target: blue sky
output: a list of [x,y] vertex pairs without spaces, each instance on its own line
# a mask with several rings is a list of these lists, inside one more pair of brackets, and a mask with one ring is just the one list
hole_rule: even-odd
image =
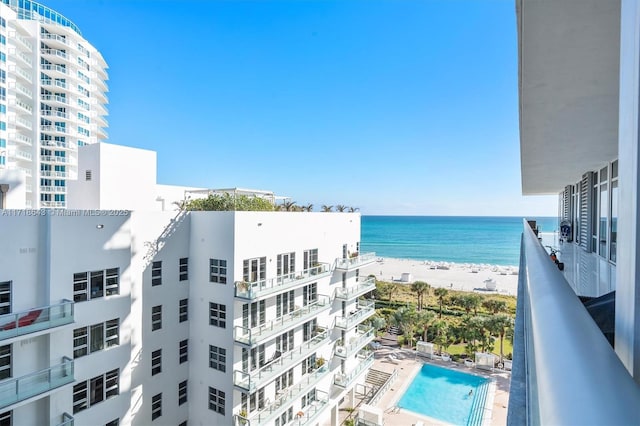
[[271,190],[302,204],[355,206],[365,214],[472,215],[557,215],[556,197],[521,197],[518,127],[516,19],[513,0],[325,1],[209,1],[53,0],[43,2],[75,22],[110,65],[109,142],[158,151],[159,183],[208,187],[239,187]]

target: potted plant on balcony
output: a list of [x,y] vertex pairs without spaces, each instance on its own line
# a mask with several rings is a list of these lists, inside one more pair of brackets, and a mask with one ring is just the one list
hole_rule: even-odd
[[325,364],[325,359],[322,357],[320,357],[316,359],[316,367],[319,371]]
[[243,409],[238,414],[238,421],[239,425],[244,425],[248,424],[247,415],[247,411]]
[[239,281],[237,284],[238,291],[243,292],[243,293],[248,291],[249,287],[249,283],[245,281]]

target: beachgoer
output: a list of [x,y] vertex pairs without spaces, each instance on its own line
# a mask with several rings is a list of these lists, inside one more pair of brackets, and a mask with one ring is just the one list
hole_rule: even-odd
[[471,389],[468,394],[470,396],[472,396],[473,392],[473,389]]

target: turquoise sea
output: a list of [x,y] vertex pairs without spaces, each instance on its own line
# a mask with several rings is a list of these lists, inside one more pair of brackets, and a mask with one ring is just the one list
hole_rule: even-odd
[[[376,256],[398,258],[466,263],[518,266],[519,262],[520,239],[523,228],[522,217],[468,217],[446,216],[363,216],[361,222],[361,252],[376,252]],[[541,232],[552,232],[558,229],[558,218],[547,217],[527,218],[536,220]]]

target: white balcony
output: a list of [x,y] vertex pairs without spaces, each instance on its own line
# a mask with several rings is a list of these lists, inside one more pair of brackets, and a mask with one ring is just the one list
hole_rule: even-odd
[[375,277],[370,277],[354,286],[345,288],[341,287],[335,288],[335,298],[347,301],[352,300],[361,296],[371,291],[375,290],[376,286]]
[[49,125],[41,125],[41,131],[43,132],[52,133],[56,133],[65,135],[69,133],[66,127],[61,126]]
[[244,391],[253,392],[276,378],[276,377],[297,364],[323,346],[329,341],[329,330],[325,329],[308,341],[291,351],[284,353],[255,372],[250,373],[243,371],[234,370],[234,385]]
[[59,34],[48,33],[44,33],[40,35],[43,40],[47,40],[49,45],[56,46],[56,45],[67,46],[69,45],[67,41],[65,36],[57,35]]
[[354,270],[371,264],[376,261],[376,256],[374,251],[369,253],[365,253],[352,255],[348,258],[338,258],[336,261],[336,269],[343,270]]
[[248,282],[240,281],[235,283],[235,298],[254,300],[297,287],[318,279],[329,276],[331,272],[328,264],[321,264],[319,265],[299,272],[295,272],[267,280]]
[[6,339],[24,335],[69,324],[74,322],[74,302],[69,300],[64,300],[60,303],[11,314],[0,316],[0,341]]
[[349,329],[361,323],[375,314],[375,300],[359,300],[357,305],[354,310],[349,313],[349,315],[336,317],[335,326],[342,329]]
[[329,309],[331,307],[329,296],[319,295],[318,300],[281,317],[256,327],[250,328],[239,326],[234,327],[234,334],[235,342],[246,345],[254,346],[288,330],[315,317],[320,313]]
[[66,193],[66,187],[62,186],[40,186],[40,191],[43,193]]
[[323,379],[328,375],[330,370],[327,364],[325,363],[314,371],[303,376],[297,384],[281,391],[273,403],[267,406],[262,410],[252,414],[248,419],[250,424],[257,425],[269,424],[273,419],[289,408],[290,404],[297,399],[305,395],[319,383]]
[[334,377],[334,384],[339,387],[343,388],[347,388],[356,381],[356,380],[361,374],[369,369],[373,365],[374,359],[374,353],[371,351],[365,351],[358,352],[357,357],[358,363],[354,369],[348,373],[336,373]]
[[48,49],[45,48],[41,49],[41,55],[45,57],[54,58],[58,58],[67,59],[68,57],[67,53],[65,51],[57,49]]
[[50,103],[56,103],[61,104],[66,106],[68,103],[68,99],[65,97],[60,96],[56,95],[41,95],[41,100]]
[[74,380],[74,361],[68,357],[64,357],[62,363],[37,372],[16,378],[6,379],[0,382],[0,409],[52,390],[73,382]]
[[375,338],[374,330],[373,327],[368,327],[363,325],[359,325],[356,335],[349,337],[347,342],[338,341],[335,348],[335,355],[345,359],[361,350],[362,349]]
[[61,423],[57,424],[57,426],[74,426],[74,419],[72,416],[65,412],[62,416],[62,420]]
[[46,64],[41,66],[42,70],[47,72],[47,74],[53,77],[54,76],[59,76],[66,77],[68,73],[66,67],[60,65],[54,64]]

